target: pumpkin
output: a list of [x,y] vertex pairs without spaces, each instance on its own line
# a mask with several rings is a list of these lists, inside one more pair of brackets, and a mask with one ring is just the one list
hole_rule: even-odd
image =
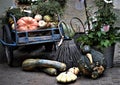
[[71,72],[63,72],[59,74],[56,78],[57,82],[64,83],[68,83],[76,80],[77,78],[77,76]]
[[98,78],[99,76],[100,78],[100,74],[101,76],[104,72],[106,67],[105,57],[104,59],[103,54],[98,51],[97,51],[93,49],[91,49],[90,53],[88,53],[85,55],[81,55],[81,58],[80,58],[78,67],[80,71],[80,73],[81,73],[86,76],[88,76],[94,79]]
[[27,31],[36,30],[38,26],[38,24],[36,20],[31,17],[24,17],[20,18],[17,22],[17,26],[18,24],[17,29],[19,31]]
[[76,75],[78,75],[79,71],[79,68],[77,67],[72,67],[71,69],[70,67],[68,71],[74,73]]
[[44,68],[42,67],[47,68],[55,68],[60,71],[65,71],[66,69],[66,64],[64,64],[64,63],[52,60],[42,59],[27,59],[23,61],[22,65],[22,69],[27,71],[32,70],[36,68]]

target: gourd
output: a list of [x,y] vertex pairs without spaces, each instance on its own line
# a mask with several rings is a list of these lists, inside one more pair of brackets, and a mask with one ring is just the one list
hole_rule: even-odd
[[70,67],[68,71],[74,73],[72,74],[78,75],[79,71],[79,68],[77,67],[72,67],[71,69]]
[[41,71],[42,71],[48,74],[48,75],[55,76],[57,75],[57,69],[53,68],[42,68]]
[[24,61],[23,61],[22,65],[22,69],[28,71],[34,70],[34,68],[35,68],[37,64],[36,65],[36,60],[34,59],[28,59]]
[[42,20],[42,15],[38,14],[37,13],[34,17],[35,20],[38,21]]
[[55,68],[60,71],[65,71],[66,69],[66,64],[64,64],[64,63],[52,60],[42,59],[27,59],[23,61],[22,65],[22,69],[27,71],[28,70],[32,70],[36,68],[44,68],[42,67],[46,68],[44,67],[49,68]]
[[56,78],[57,82],[64,83],[68,83],[76,80],[77,78],[77,76],[71,72],[63,72],[59,74]]
[[88,53],[84,55],[82,55],[78,63],[79,63],[78,67],[80,71],[83,75],[88,76],[94,79],[98,78],[98,76],[99,78],[101,74],[102,75],[104,73],[106,66],[105,58],[104,58],[102,53],[99,52],[94,50],[95,49],[91,49],[90,53]]
[[43,20],[40,20],[38,23],[40,28],[42,28],[46,27],[47,23]]
[[38,24],[36,20],[31,17],[24,17],[20,18],[17,22],[17,26],[18,24],[17,29],[19,31],[27,31],[36,30],[38,28]]
[[44,17],[43,15],[43,21],[44,19],[47,23],[48,22],[52,21],[52,19],[50,15],[45,15]]
[[81,46],[81,50],[83,54],[90,53],[91,49],[89,45],[83,45],[85,46]]

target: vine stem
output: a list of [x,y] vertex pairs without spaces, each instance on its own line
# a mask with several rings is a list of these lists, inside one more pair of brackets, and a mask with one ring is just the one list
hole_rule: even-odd
[[86,8],[87,8],[87,4],[86,0],[84,0],[85,11],[86,13],[86,17],[88,21],[88,27],[89,31],[90,29],[89,17],[88,12]]

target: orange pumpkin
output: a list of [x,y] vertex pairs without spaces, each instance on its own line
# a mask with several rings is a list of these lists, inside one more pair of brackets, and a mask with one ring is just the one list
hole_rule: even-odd
[[19,31],[27,31],[36,30],[38,26],[38,24],[36,20],[31,17],[24,17],[20,18],[17,22],[17,26],[18,24],[17,29]]

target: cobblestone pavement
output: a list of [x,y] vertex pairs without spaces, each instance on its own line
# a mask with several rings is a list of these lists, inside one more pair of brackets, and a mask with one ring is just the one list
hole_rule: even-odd
[[[22,71],[21,67],[12,68],[8,66],[5,64],[0,64],[0,85],[63,85],[65,84],[61,84],[57,83],[55,78],[57,77],[52,76],[48,76],[47,74],[40,72],[26,72]],[[77,80],[74,83],[68,84],[65,85],[119,85],[120,83],[120,63],[118,67],[118,65],[113,67],[114,68],[110,68],[106,70],[103,76],[95,80],[81,76],[79,76]]]
[[[32,72],[28,72],[22,71],[22,70],[21,66],[12,68],[13,67],[9,67],[6,63],[2,63],[1,65],[0,63],[0,85],[64,85],[66,84],[61,84],[57,83],[56,78],[56,76],[50,76],[42,72],[37,71]],[[118,42],[115,47],[114,63],[114,66],[111,68],[106,69],[105,73],[104,74],[104,75],[99,78],[94,80],[83,76],[78,76],[77,80],[75,82],[68,84],[65,85],[120,85],[120,75],[119,77],[120,73],[120,47],[119,49],[120,44]],[[17,64],[19,63],[17,62],[16,62]]]

